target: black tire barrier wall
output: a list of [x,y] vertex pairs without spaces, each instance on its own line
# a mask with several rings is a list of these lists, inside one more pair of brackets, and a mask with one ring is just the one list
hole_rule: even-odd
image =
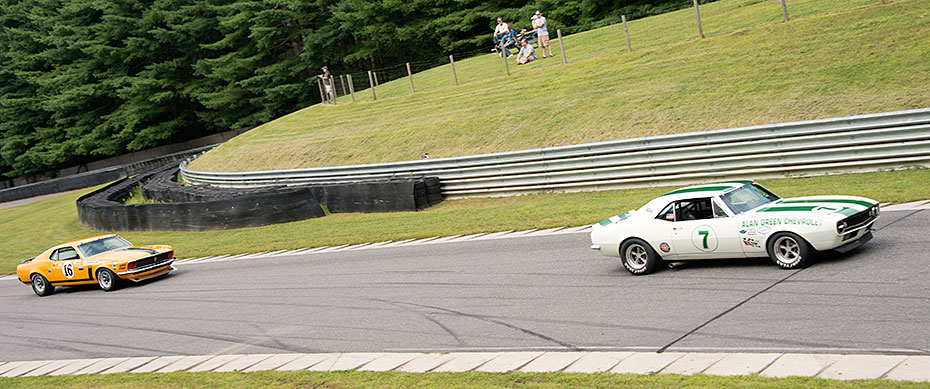
[[[376,212],[417,211],[442,201],[439,179],[435,177],[395,180],[386,180],[297,187],[266,187],[250,189],[225,189],[206,186],[185,186],[177,182],[178,166],[168,165],[140,175],[119,181],[77,199],[79,221],[96,229],[114,231],[161,230],[200,231],[251,227],[295,221],[325,216],[319,200],[323,200],[333,213],[356,212],[368,213]],[[160,202],[153,204],[122,204],[140,184],[144,198]]]
[[79,198],[77,204],[79,220],[94,229],[111,231],[162,230],[200,231],[251,227],[295,221],[324,216],[324,211],[309,188],[290,188],[278,187],[259,192],[251,191],[219,199],[194,202],[180,202],[126,205],[122,203],[140,183],[150,180],[155,174],[164,172],[160,169],[153,172],[144,174],[128,179],[123,179]]

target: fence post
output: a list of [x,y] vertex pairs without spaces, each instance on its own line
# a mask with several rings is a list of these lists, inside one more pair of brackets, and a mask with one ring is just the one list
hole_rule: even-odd
[[371,88],[373,99],[374,100],[376,100],[375,84],[373,80],[373,78],[372,71],[368,71],[369,80]]
[[411,90],[411,94],[414,94],[415,92],[414,85],[412,77],[412,74],[409,62],[407,64],[406,62],[406,67],[410,84]]
[[336,77],[330,76],[329,83],[330,87],[331,99],[331,104],[335,105],[336,103],[337,92],[334,79]]
[[566,57],[564,48],[564,44],[562,38],[561,30],[557,28],[557,34],[559,41],[562,60],[562,64],[566,64]]
[[373,72],[374,81],[374,85],[377,86],[379,85],[377,74],[377,72]]
[[458,86],[457,76],[456,73],[455,68],[453,55],[450,55],[449,57],[453,75],[454,83],[455,86]]
[[344,96],[348,94],[346,90],[346,80],[345,75],[341,75],[340,78],[342,82],[343,97]]
[[781,0],[781,3],[783,14],[784,23],[789,21],[788,12],[787,14],[786,0]]
[[[509,65],[507,59],[507,53],[504,53],[502,50],[501,55],[504,62],[506,75],[510,76],[509,69]],[[505,48],[504,50],[510,50]]]
[[325,103],[327,102],[324,96],[321,79],[318,76],[317,78],[319,91],[321,99],[321,103]]
[[631,47],[630,38],[627,27],[626,19],[625,15],[622,15],[621,18],[625,35],[626,36],[626,40],[628,51],[628,53],[632,51]]
[[693,0],[693,3],[696,15],[696,18],[699,30],[699,35],[701,39],[704,39],[704,35],[703,33],[701,20],[699,10],[698,0]]
[[351,96],[352,102],[355,102],[354,91],[354,83],[353,83],[351,74],[347,75],[347,76],[349,87],[349,91]]

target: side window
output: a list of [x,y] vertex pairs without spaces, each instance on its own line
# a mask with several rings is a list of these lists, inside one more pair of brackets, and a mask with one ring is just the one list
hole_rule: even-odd
[[713,203],[712,201],[714,214],[716,218],[727,218],[728,216],[724,210],[720,207],[716,201],[714,201]]
[[656,217],[656,219],[664,220],[669,221],[675,221],[675,215],[674,211],[675,207],[675,202],[668,204]]
[[714,218],[714,212],[712,206],[712,202],[710,198],[697,199],[683,200],[676,202],[676,208],[675,213],[676,217],[676,221],[701,220]]
[[57,255],[57,260],[68,260],[79,259],[79,256],[75,249],[71,247],[66,247],[58,250],[56,254],[53,254],[53,258]]
[[58,259],[58,254],[59,250],[56,250],[52,252],[49,258],[52,261],[57,261]]

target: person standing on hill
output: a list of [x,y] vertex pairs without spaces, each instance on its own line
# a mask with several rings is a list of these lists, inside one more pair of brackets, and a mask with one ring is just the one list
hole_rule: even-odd
[[536,29],[538,41],[538,46],[541,50],[542,57],[543,59],[547,58],[546,53],[546,48],[548,48],[549,56],[553,56],[551,46],[549,40],[549,34],[547,28],[547,19],[543,16],[539,10],[537,10],[533,20],[533,28]]
[[327,101],[334,101],[335,99],[333,95],[331,80],[331,75],[329,71],[327,66],[324,66],[320,69],[324,72],[320,77],[322,81],[324,88],[326,97],[330,100]]

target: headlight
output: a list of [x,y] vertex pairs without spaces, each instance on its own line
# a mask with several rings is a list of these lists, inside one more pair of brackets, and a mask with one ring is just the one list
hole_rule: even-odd
[[879,205],[876,205],[871,208],[871,212],[870,212],[872,217],[878,217],[880,212],[879,207]]
[[847,225],[845,221],[838,221],[836,227],[838,233],[843,233],[847,226]]

